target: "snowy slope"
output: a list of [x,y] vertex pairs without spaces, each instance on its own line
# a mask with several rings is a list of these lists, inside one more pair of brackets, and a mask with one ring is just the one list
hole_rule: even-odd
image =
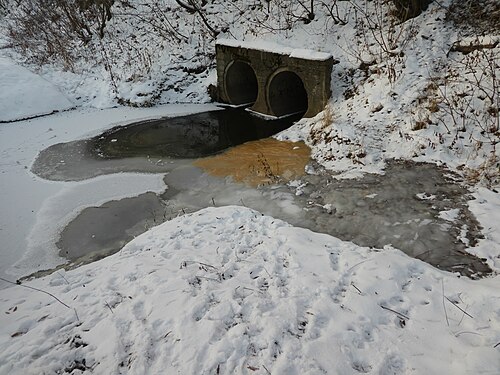
[[[71,271],[61,271],[17,286],[0,283],[0,374],[84,373],[151,374],[445,374],[497,374],[500,367],[500,275],[475,281],[442,272],[393,248],[369,249],[295,227],[242,207],[211,208],[167,222],[138,237],[117,254]],[[272,12],[266,20],[253,8],[254,0],[236,2],[212,1],[206,6],[211,22],[226,30],[219,37],[251,43],[264,40],[282,45],[285,50],[307,48],[331,54],[339,61],[332,74],[332,97],[327,110],[313,119],[304,120],[279,136],[283,139],[302,139],[312,146],[314,159],[347,178],[366,172],[382,172],[386,158],[405,158],[448,165],[475,183],[482,181],[493,190],[475,188],[475,199],[469,205],[483,227],[484,238],[470,251],[485,259],[496,273],[500,268],[500,199],[495,187],[499,182],[497,131],[485,136],[481,128],[472,126],[485,100],[469,94],[463,82],[450,80],[448,75],[474,78],[458,52],[449,52],[456,41],[470,41],[445,20],[447,0],[433,3],[426,12],[409,23],[397,26],[394,33],[409,38],[394,57],[385,60],[371,36],[354,28],[352,2],[339,2],[339,16],[346,24],[335,23],[324,7],[317,8],[316,17],[309,25],[296,21],[287,29],[286,11]],[[120,101],[134,105],[208,101],[207,86],[215,81],[212,40],[196,15],[187,15],[171,0],[161,3],[173,9],[171,20],[183,43],[159,37],[153,28],[131,16],[143,13],[149,0],[133,0],[134,8],[120,8],[108,26],[110,35],[119,30],[122,36],[110,41],[104,55],[113,61],[111,72],[104,68],[102,57],[89,47],[90,58],[78,60],[72,73],[55,64],[40,67],[40,77],[4,58],[0,59],[0,121],[8,121],[63,110],[73,106],[111,107]],[[28,234],[45,233],[48,242],[31,244],[45,249],[65,223],[83,208],[109,198],[113,181],[126,182],[127,188],[120,196],[136,195],[145,185],[156,192],[164,188],[159,176],[114,176],[96,181],[104,182],[101,193],[91,198],[91,181],[66,186],[38,180],[27,169],[38,151],[51,144],[83,137],[126,121],[165,114],[163,107],[150,109],[80,110],[16,124],[0,124],[1,170],[16,178],[0,180],[2,211],[0,226],[17,235],[4,237],[0,275],[19,258]],[[454,128],[443,92],[470,99],[472,108],[465,131]],[[379,60],[367,67],[360,63],[375,57]],[[499,45],[491,51],[498,60]],[[189,111],[178,106],[176,114]],[[26,256],[41,264],[35,255]]]
[[61,302],[46,294],[30,289],[14,287],[0,291],[0,374],[30,374],[74,372],[137,374],[336,374],[370,373],[393,374],[496,373],[500,367],[500,302],[499,277],[473,281],[439,271],[394,249],[367,249],[327,236],[296,228],[246,208],[227,207],[206,209],[165,223],[138,237],[117,254],[100,261],[66,273],[62,271],[25,284],[56,295]]
[[8,58],[0,57],[0,122],[30,118],[72,108],[73,104],[66,96],[61,93],[55,85],[38,75],[31,72],[27,69],[18,65]]
[[[444,164],[458,172],[473,183],[495,186],[500,183],[500,148],[496,147],[500,139],[498,110],[500,103],[497,84],[500,80],[500,35],[496,34],[497,27],[488,33],[458,28],[447,18],[450,5],[461,2],[449,0],[434,2],[418,17],[399,24],[391,15],[390,2],[359,0],[328,3],[315,1],[314,19],[304,23],[305,8],[297,2],[287,0],[265,3],[250,0],[205,2],[203,10],[209,24],[219,30],[217,37],[213,37],[198,15],[188,13],[175,1],[135,0],[115,3],[112,19],[107,23],[105,37],[75,50],[74,72],[70,72],[55,60],[38,68],[43,77],[58,86],[76,105],[106,107],[121,103],[144,106],[166,103],[204,103],[210,100],[207,91],[208,85],[216,82],[214,51],[217,40],[227,43],[253,45],[280,45],[272,48],[281,51],[306,48],[333,56],[337,61],[332,76],[332,96],[327,112],[290,130],[282,138],[304,139],[313,148],[313,157],[328,168],[339,172],[341,177],[352,177],[368,172],[381,173],[388,158],[407,159]],[[453,48],[459,45],[490,44],[495,47],[464,54]],[[486,0],[490,9],[499,9],[493,0]]]

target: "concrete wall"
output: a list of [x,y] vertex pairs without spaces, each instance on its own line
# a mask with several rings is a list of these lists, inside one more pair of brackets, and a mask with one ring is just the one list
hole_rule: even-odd
[[[324,109],[331,94],[330,86],[333,63],[333,56],[323,60],[292,57],[287,54],[266,51],[238,46],[232,46],[217,44],[216,49],[218,84],[218,95],[221,102],[232,104],[243,104],[234,102],[228,94],[228,85],[234,91],[234,82],[227,82],[227,73],[234,61],[246,63],[253,68],[257,82],[257,98],[251,109],[264,114],[276,116],[270,103],[269,88],[274,77],[283,71],[290,71],[296,74],[302,81],[304,88],[307,93],[307,110],[304,117],[312,117]],[[243,82],[253,81],[250,79],[242,79]]]

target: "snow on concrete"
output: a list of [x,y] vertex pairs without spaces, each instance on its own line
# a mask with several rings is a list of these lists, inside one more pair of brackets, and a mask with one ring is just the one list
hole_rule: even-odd
[[47,114],[57,111],[66,110],[74,106],[70,100],[58,90],[56,86],[42,77],[15,63],[11,59],[0,56],[0,122],[19,120]]
[[242,48],[247,49],[251,49],[283,55],[286,55],[293,58],[323,61],[330,59],[333,56],[329,53],[316,51],[308,49],[298,48],[292,48],[281,44],[263,40],[240,41],[232,39],[218,39],[216,44],[226,46]]
[[210,208],[166,222],[135,239],[116,254],[100,261],[68,272],[61,271],[24,284],[55,295],[62,303],[46,294],[18,286],[0,290],[0,374],[61,373],[77,368],[95,373],[148,374],[328,374],[375,373],[387,374],[424,373],[495,373],[500,367],[499,343],[500,339],[500,300],[499,277],[473,281],[443,272],[391,248],[381,250],[364,248],[324,235],[298,228],[246,208],[230,206],[222,208]]

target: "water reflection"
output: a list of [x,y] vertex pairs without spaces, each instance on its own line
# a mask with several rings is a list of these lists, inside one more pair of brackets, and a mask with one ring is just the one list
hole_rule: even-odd
[[[252,142],[247,141],[268,136],[291,125],[294,119],[290,118],[271,122],[256,118],[242,110],[225,110],[117,127],[91,139],[55,145],[41,152],[32,169],[34,173],[48,179],[61,180],[80,180],[101,174],[127,171],[167,173],[164,179],[169,189],[159,196],[151,193],[107,203],[100,208],[87,208],[64,229],[58,242],[60,254],[74,261],[88,261],[116,252],[128,241],[153,225],[180,215],[214,205],[243,205],[296,225],[332,235],[359,245],[380,248],[390,244],[414,257],[440,268],[474,277],[492,272],[482,260],[467,253],[465,249],[474,245],[482,233],[479,224],[467,207],[468,191],[451,178],[449,172],[433,165],[420,163],[389,162],[385,175],[370,175],[354,180],[336,180],[332,174],[319,168],[315,174],[303,175],[305,165],[309,162],[309,150],[303,143],[295,144],[268,139]],[[442,211],[454,212],[452,220],[439,216]],[[244,144],[221,153],[225,149],[240,143]]]
[[32,172],[45,179],[59,181],[80,181],[101,175],[121,172],[166,173],[189,163],[196,158],[216,154],[228,148],[245,142],[268,137],[291,126],[301,115],[296,115],[274,120],[265,120],[255,116],[242,109],[230,109],[200,113],[184,116],[146,121],[113,128],[100,135],[90,139],[55,144],[40,152],[32,167]]
[[102,135],[91,140],[90,145],[92,151],[100,157],[109,159],[114,158],[145,156],[149,157],[196,158],[212,155],[233,146],[249,141],[268,137],[287,128],[302,116],[298,115],[274,120],[265,120],[249,113],[242,109],[234,109],[230,108],[225,110],[201,113],[173,118],[156,120],[112,129]]

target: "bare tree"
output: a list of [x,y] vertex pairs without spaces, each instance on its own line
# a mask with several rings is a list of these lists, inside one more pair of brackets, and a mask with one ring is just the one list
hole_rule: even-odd
[[177,4],[178,4],[187,11],[192,14],[197,14],[201,19],[203,23],[211,33],[212,37],[215,37],[221,32],[212,26],[211,26],[202,8],[206,4],[206,0],[202,0],[200,5],[196,0],[188,0],[184,1],[180,0],[176,0]]
[[115,0],[29,0],[19,1],[15,0],[11,5],[16,10],[11,12],[7,21],[7,30],[12,46],[24,53],[28,52],[35,61],[41,64],[55,57],[61,59],[68,69],[72,69],[75,57],[74,48],[77,43],[88,44],[96,36],[103,39],[106,25],[112,16],[111,8]]
[[298,0],[298,3],[303,7],[306,12],[307,18],[304,19],[307,21],[305,22],[314,20],[315,16],[314,7],[314,0],[310,0],[310,2],[309,7],[305,5],[305,2],[300,0]]

